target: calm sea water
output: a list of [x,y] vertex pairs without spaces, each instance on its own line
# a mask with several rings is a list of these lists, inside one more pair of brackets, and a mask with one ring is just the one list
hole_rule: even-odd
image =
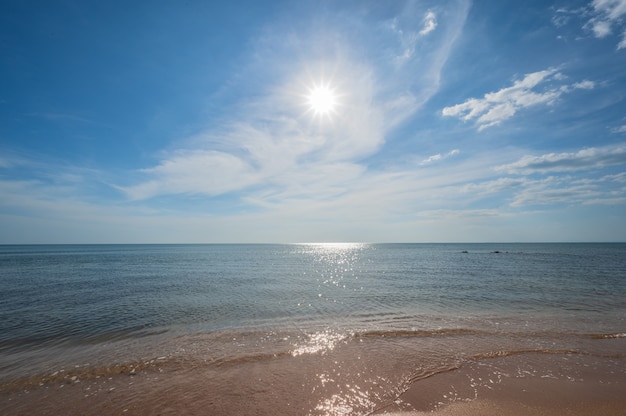
[[[371,355],[370,378],[387,380],[389,387],[376,398],[400,391],[411,380],[454,366],[467,357],[517,354],[526,351],[558,351],[618,356],[626,334],[626,244],[295,244],[291,245],[96,245],[0,246],[0,383],[10,383],[31,377],[45,378],[73,367],[96,373],[102,368],[156,360],[211,365],[263,360],[269,357],[330,356],[342,348],[347,352],[341,357]],[[391,355],[412,364],[385,372]],[[329,383],[315,371],[319,389]],[[322,413],[326,402],[322,401],[311,408]],[[358,402],[369,411],[376,405]]]

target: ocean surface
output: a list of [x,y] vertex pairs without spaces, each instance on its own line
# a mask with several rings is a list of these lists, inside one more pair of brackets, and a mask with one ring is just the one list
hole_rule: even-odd
[[[38,388],[53,389],[81,382],[81,400],[89,400],[102,414],[126,411],[140,415],[162,410],[182,394],[212,414],[298,414],[372,414],[393,404],[402,407],[402,394],[421,380],[446,372],[462,370],[477,394],[482,374],[493,383],[496,377],[546,377],[584,379],[581,368],[596,369],[593,377],[623,377],[626,352],[626,243],[518,244],[345,244],[233,245],[61,245],[0,246],[0,393],[0,410],[10,411],[19,398],[16,393]],[[127,389],[130,382],[137,391],[107,403],[102,392]],[[446,392],[432,406],[460,398]],[[502,358],[508,358],[505,371],[497,365]],[[147,382],[152,396],[146,400]]]

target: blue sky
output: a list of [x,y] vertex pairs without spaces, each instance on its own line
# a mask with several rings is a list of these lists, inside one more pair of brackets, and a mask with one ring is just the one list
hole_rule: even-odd
[[[502,2],[498,0],[402,1],[99,2],[83,1],[1,2],[0,18],[0,243],[341,242],[626,241],[626,0]],[[335,104],[321,112],[311,107],[310,93],[321,87],[329,91]]]

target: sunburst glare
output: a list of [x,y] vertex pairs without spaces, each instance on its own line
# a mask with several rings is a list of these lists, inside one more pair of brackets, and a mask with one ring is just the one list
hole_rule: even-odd
[[310,89],[307,97],[307,101],[311,111],[320,116],[328,115],[336,111],[337,103],[337,95],[335,90],[325,85],[318,85]]

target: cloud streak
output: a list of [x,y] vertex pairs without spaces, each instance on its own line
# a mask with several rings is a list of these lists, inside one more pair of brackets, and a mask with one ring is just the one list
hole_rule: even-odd
[[401,53],[396,56],[398,63],[402,64],[414,57],[416,51],[422,38],[432,33],[438,27],[437,16],[433,11],[427,11],[422,20],[422,27],[419,31],[415,27],[415,18],[414,13],[406,11],[403,15],[393,18],[390,24],[390,28],[401,48]]
[[580,180],[568,176],[562,177],[551,176],[540,180],[529,180],[515,195],[511,202],[511,207],[519,207],[537,205],[572,204],[593,205],[614,205],[623,203],[626,199],[626,189],[620,184],[619,180],[607,176],[597,179]]
[[442,155],[440,153],[432,155],[425,159],[419,164],[423,165],[429,164],[431,163],[440,161],[459,154],[461,150],[457,149],[454,149]]
[[[520,80],[515,81],[512,86],[503,88],[497,91],[488,93],[481,98],[471,98],[462,103],[447,107],[442,110],[442,116],[459,118],[464,121],[474,121],[479,131],[498,125],[504,121],[509,119],[522,109],[540,105],[551,105],[564,94],[577,89],[592,89],[596,86],[592,81],[586,80],[569,85],[560,83],[565,77],[555,67],[545,70],[527,74]],[[548,85],[542,89],[538,87]]]
[[498,171],[506,171],[507,173],[529,175],[535,173],[558,172],[564,172],[591,169],[596,169],[603,168],[608,166],[626,164],[626,145],[614,147],[588,148],[580,150],[576,152],[564,153],[550,153],[539,156],[525,156],[513,163],[499,166],[495,169]]

